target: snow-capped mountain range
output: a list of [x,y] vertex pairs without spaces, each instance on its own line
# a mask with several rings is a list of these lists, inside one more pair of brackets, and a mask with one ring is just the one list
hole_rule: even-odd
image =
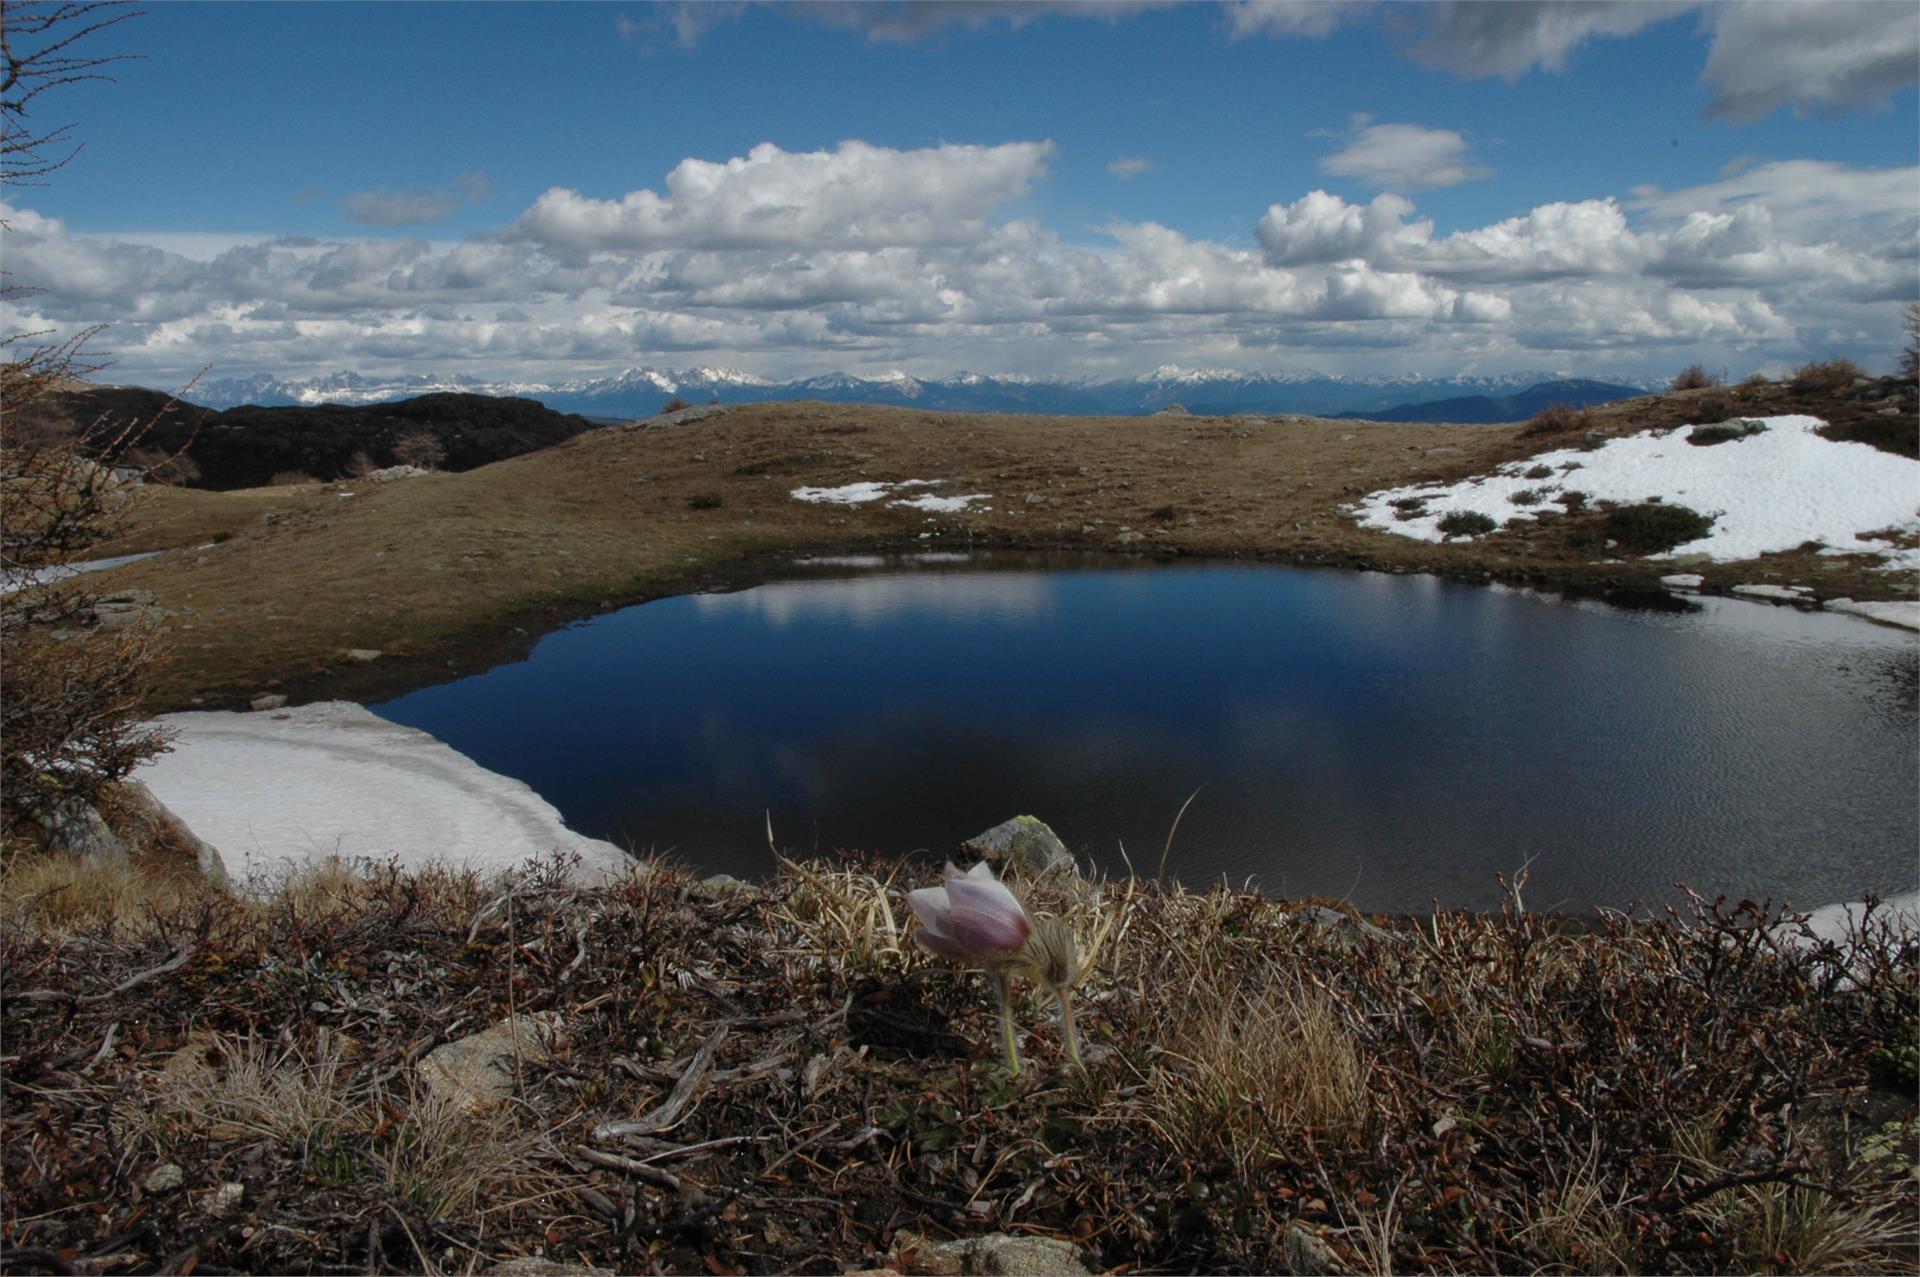
[[[779,382],[727,368],[697,367],[681,370],[630,368],[608,376],[555,382],[491,381],[460,375],[409,374],[369,375],[347,371],[298,381],[267,375],[206,381],[184,397],[210,408],[391,402],[439,391],[536,399],[554,410],[603,417],[631,418],[654,414],[672,397],[697,404],[808,400],[909,405],[931,410],[1030,412],[1075,415],[1150,413],[1176,403],[1199,415],[1245,412],[1358,413],[1469,395],[1504,396],[1567,376],[1542,372],[1442,377],[1302,373],[1256,374],[1224,369],[1191,369],[1167,364],[1134,378],[1054,380],[961,371],[945,378],[917,378],[901,372],[862,377],[840,371]],[[1622,397],[1658,387],[1615,378]]]

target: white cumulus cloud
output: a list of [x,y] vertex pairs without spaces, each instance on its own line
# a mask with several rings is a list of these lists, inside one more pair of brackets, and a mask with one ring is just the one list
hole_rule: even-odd
[[832,151],[789,153],[770,143],[759,144],[747,155],[718,163],[688,158],[667,174],[665,195],[641,188],[618,200],[596,199],[558,186],[546,192],[510,229],[516,238],[568,249],[738,248],[955,244],[982,237],[988,215],[999,205],[1022,194],[1042,175],[1053,148],[1050,142],[1014,142],[996,146],[947,145],[905,152],[848,140]]
[[1333,176],[1350,177],[1376,188],[1402,191],[1445,188],[1491,175],[1491,168],[1469,161],[1467,139],[1459,132],[1403,123],[1374,123],[1366,115],[1353,116],[1346,147],[1320,160],[1321,171]]

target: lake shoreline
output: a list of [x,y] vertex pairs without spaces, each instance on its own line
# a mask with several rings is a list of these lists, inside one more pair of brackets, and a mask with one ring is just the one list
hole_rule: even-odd
[[[1730,593],[1736,585],[1804,586],[1805,601],[1911,599],[1910,574],[1875,571],[1872,559],[1824,556],[1808,546],[1741,563],[1678,563],[1605,551],[1600,512],[1551,511],[1484,536],[1434,543],[1358,526],[1348,507],[1363,495],[1412,484],[1457,482],[1568,443],[1567,436],[1529,438],[1526,426],[1407,425],[1294,417],[1089,419],[929,413],[848,405],[776,404],[733,407],[684,425],[612,427],[463,474],[225,492],[150,489],[140,527],[95,554],[194,546],[113,570],[109,585],[148,597],[175,649],[148,702],[153,711],[237,706],[266,691],[304,699],[379,699],[517,658],[553,628],[640,602],[768,580],[797,556],[990,549],[1073,552],[1387,572],[1568,589],[1659,590],[1662,575],[1696,573],[1702,593]],[[1714,411],[1818,410],[1780,384],[1761,389],[1673,394],[1592,409],[1580,419],[1590,443],[1677,425]],[[794,500],[792,491],[878,483],[928,492],[993,495],[958,508],[914,508],[902,498],[847,505]]]

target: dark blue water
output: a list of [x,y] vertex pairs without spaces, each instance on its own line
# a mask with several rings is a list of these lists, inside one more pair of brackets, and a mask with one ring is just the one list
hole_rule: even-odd
[[1817,903],[1915,890],[1920,842],[1920,641],[1856,619],[1729,600],[1672,601],[1665,610],[1628,609],[1410,576],[1238,566],[1011,568],[978,561],[808,568],[810,578],[639,605],[546,636],[528,660],[372,707],[385,717],[430,731],[487,767],[527,781],[582,832],[747,878],[768,871],[767,813],[783,848],[951,852],[961,839],[1017,813],[1036,813],[1104,867],[1153,873],[1180,804],[1199,790],[1175,837],[1169,868],[1189,883],[1252,878],[1271,893],[1345,895],[1368,910],[1487,905],[1499,898],[1494,875],[1529,867],[1528,904],[1577,908],[1671,899],[1676,879],[1703,891]]

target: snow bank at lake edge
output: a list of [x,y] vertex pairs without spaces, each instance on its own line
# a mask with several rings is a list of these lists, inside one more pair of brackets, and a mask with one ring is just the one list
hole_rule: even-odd
[[593,881],[634,863],[617,846],[569,831],[557,810],[521,781],[489,771],[424,731],[388,722],[355,703],[334,701],[269,712],[191,712],[160,716],[157,723],[176,732],[175,746],[134,773],[199,836],[219,850],[236,882],[272,879],[325,858],[395,860],[409,869],[438,864],[494,872],[514,869],[557,850],[580,855],[579,877]]
[[1858,443],[1829,441],[1815,432],[1826,424],[1815,417],[1791,415],[1754,419],[1764,426],[1758,433],[1705,447],[1688,442],[1693,427],[1610,438],[1593,450],[1561,449],[1510,463],[1451,485],[1421,484],[1372,492],[1347,507],[1359,525],[1433,543],[1448,539],[1436,526],[1444,514],[1482,513],[1498,523],[1534,520],[1541,509],[1556,510],[1559,493],[1578,490],[1589,500],[1633,504],[1656,499],[1716,517],[1709,534],[1651,560],[1701,554],[1718,563],[1748,559],[1819,540],[1829,553],[1874,554],[1891,570],[1920,569],[1920,550],[1901,550],[1860,535],[1880,531],[1920,532],[1920,463]]

